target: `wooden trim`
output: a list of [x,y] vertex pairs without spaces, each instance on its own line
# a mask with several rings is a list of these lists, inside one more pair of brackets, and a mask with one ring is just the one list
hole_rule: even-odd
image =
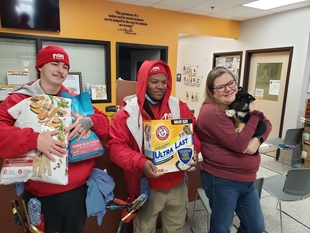
[[168,58],[168,46],[158,46],[154,45],[140,44],[126,43],[116,42],[116,78],[117,80],[120,76],[120,55],[121,49],[128,49],[132,51],[154,50],[160,50],[160,59],[166,62],[167,64]]

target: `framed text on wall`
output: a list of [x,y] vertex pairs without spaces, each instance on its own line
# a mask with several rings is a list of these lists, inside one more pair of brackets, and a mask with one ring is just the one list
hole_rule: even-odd
[[69,89],[69,91],[73,92],[77,94],[79,94],[83,91],[81,86],[82,82],[81,72],[69,72],[66,79],[63,83],[63,85]]

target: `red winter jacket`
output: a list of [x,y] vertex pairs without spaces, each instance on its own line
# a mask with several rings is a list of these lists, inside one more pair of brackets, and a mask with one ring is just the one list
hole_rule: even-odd
[[[24,99],[28,98],[33,95],[40,94],[44,94],[43,90],[39,90],[40,88],[38,84],[39,80],[25,85],[22,89],[27,90],[22,93],[28,93],[28,95],[19,93],[14,93],[8,96],[0,105],[0,127],[1,131],[0,138],[0,158],[10,158],[19,156],[33,150],[37,150],[37,140],[39,133],[35,132],[30,128],[25,128],[21,129],[14,126],[15,119],[7,112],[7,110]],[[60,185],[28,180],[25,184],[26,188],[36,196],[46,196],[63,192],[76,188],[86,183],[88,177],[91,173],[94,165],[94,159],[89,159],[83,161],[69,164],[68,173],[69,180],[67,185]],[[92,129],[98,136],[102,140],[107,140],[109,120],[106,115],[94,107],[94,114],[90,116],[94,122],[94,126]],[[62,85],[60,91],[64,91],[74,95],[74,93],[70,93],[67,88]],[[58,95],[60,95],[59,91]]]
[[[151,107],[154,113],[154,110],[159,111],[153,115],[160,116],[155,119],[184,118],[191,118],[193,122],[194,129],[195,127],[196,119],[186,104],[178,99],[170,96],[172,84],[172,77],[169,67],[163,61],[145,61],[138,72],[137,95],[130,96],[125,98],[126,106],[117,112],[110,126],[108,140],[106,146],[110,156],[111,160],[124,169],[125,177],[129,194],[132,198],[140,195],[140,179],[144,176],[143,171],[143,166],[147,159],[143,154],[143,120],[151,120],[151,118],[146,112],[143,107],[146,91],[149,71],[155,64],[161,64],[166,67],[167,79],[167,87],[164,98],[162,99],[160,108],[156,108]],[[167,190],[179,183],[184,179],[184,171],[167,173],[157,178],[149,178],[150,189],[156,189]],[[195,150],[200,153],[200,142],[197,136],[195,134],[194,137]]]

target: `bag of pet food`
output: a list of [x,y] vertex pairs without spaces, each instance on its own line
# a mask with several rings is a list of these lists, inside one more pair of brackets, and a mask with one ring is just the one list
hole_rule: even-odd
[[[82,137],[78,143],[77,141],[78,137],[74,138],[73,140],[69,141],[69,157],[68,159],[69,163],[75,162],[100,156],[104,155],[104,149],[98,136],[92,130],[88,130]],[[88,116],[94,114],[94,110],[92,104],[89,93],[87,92],[83,92],[76,96],[71,96],[66,92],[62,92],[60,95],[66,98],[71,98],[71,110],[76,113],[81,115]]]
[[[37,95],[32,97],[25,99],[9,109],[8,111],[11,116],[16,119],[14,126],[21,128],[31,128],[38,133],[57,130],[60,133],[52,138],[58,140],[67,144],[67,134],[64,133],[65,129],[71,125],[71,99],[69,99],[47,95]],[[52,154],[56,160],[55,162],[51,161],[45,154],[37,150],[32,150],[27,153],[15,158],[4,159],[4,161],[0,176],[0,183],[5,184],[10,184],[18,182],[24,182],[30,179],[38,181],[64,185],[68,184],[68,161],[67,163],[68,156],[67,154],[61,158]]]

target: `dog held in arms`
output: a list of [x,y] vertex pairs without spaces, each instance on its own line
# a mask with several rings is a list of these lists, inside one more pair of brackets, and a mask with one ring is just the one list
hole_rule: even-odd
[[[240,133],[243,128],[250,117],[249,110],[249,104],[254,101],[255,101],[255,98],[244,90],[242,87],[238,87],[238,92],[237,92],[235,101],[229,105],[229,109],[224,111],[228,117],[233,117],[235,122],[236,130],[236,132]],[[253,136],[253,137],[260,136],[266,131],[266,124],[264,120],[260,120],[258,124],[255,132]]]

